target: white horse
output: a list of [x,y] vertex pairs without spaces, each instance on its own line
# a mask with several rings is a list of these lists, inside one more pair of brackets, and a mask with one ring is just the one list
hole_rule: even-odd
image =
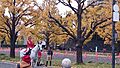
[[31,51],[30,48],[24,49],[23,48],[20,52],[20,58],[22,58],[25,54],[26,56],[26,54],[25,50],[29,50],[26,52],[29,54],[30,53],[31,62],[31,66],[34,68],[34,66],[37,66],[38,59],[37,55],[38,57],[38,52],[39,50],[42,51],[42,45],[45,45],[46,43],[42,41],[39,43],[38,41],[38,43]]
[[30,59],[31,57],[31,65],[32,67],[37,66],[38,58],[38,52],[39,50],[42,51],[42,43],[43,42],[39,43],[31,50]]

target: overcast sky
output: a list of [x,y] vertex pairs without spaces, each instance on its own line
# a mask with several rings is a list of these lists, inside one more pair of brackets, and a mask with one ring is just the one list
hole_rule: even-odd
[[[60,13],[63,17],[65,15],[66,11],[70,11],[71,9],[69,7],[62,5],[64,4],[59,3],[57,6],[59,11],[59,15]],[[76,7],[78,5],[76,4],[78,3],[74,2],[73,1],[72,6]],[[43,0],[38,0],[38,3],[42,3]]]

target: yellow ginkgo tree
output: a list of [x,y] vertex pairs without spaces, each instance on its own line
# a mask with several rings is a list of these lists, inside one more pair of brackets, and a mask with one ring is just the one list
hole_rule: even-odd
[[[68,36],[66,34],[62,32],[62,29],[55,25],[53,21],[51,21],[48,17],[49,13],[48,13],[51,9],[52,11],[50,12],[57,15],[58,14],[58,10],[55,6],[55,0],[48,1],[44,0],[42,4],[42,6],[41,6],[36,2],[34,2],[38,5],[36,6],[40,8],[36,9],[38,12],[36,16],[37,17],[32,18],[35,20],[34,35],[35,33],[36,35],[41,37],[42,38],[46,41],[46,46],[49,47],[50,45],[50,44],[54,43],[55,44],[59,44],[63,42],[63,40],[68,39],[66,37]],[[60,38],[63,36],[66,36],[64,38]],[[59,16],[55,16],[59,18],[61,17]]]
[[15,43],[21,30],[30,24],[33,24],[30,19],[31,18],[32,18],[31,14],[32,14],[34,6],[34,3],[33,5],[31,0],[0,0],[0,21],[1,19],[0,24],[1,24],[0,27],[0,32],[5,33],[8,37],[10,41],[10,57],[15,58]]
[[[105,42],[104,42],[105,44],[110,44],[111,45],[111,41],[112,41],[112,20],[107,21],[106,23],[104,23],[99,26],[98,29],[96,30],[100,36],[105,39]],[[106,16],[111,16],[112,14],[111,14],[112,12],[111,12],[111,7],[108,7],[111,6],[111,3],[109,1],[105,7],[106,9],[104,9],[106,12],[103,12],[106,13]],[[115,23],[115,30],[117,32],[118,36],[117,40],[119,41],[120,40],[120,29],[119,26],[120,26],[120,22],[117,22]],[[118,4],[120,6],[120,1],[118,1]],[[109,0],[110,1],[110,0]],[[120,8],[120,7],[119,7]]]
[[[79,63],[83,63],[82,54],[82,48],[86,40],[88,40],[89,37],[90,39],[90,37],[96,30],[99,26],[100,25],[104,23],[105,23],[111,19],[111,16],[106,16],[112,13],[109,13],[109,10],[107,13],[105,6],[106,8],[107,2],[108,3],[110,3],[109,1],[104,3],[104,1],[99,3],[98,4],[97,0],[93,1],[89,4],[86,7],[85,4],[86,0],[66,0],[68,1],[64,0],[58,0],[58,3],[62,3],[63,5],[67,6],[73,11],[76,18],[75,19],[77,20],[73,20],[76,24],[75,23],[76,27],[76,31],[75,32],[77,33],[73,34],[73,32],[70,32],[72,31],[68,29],[68,25],[67,27],[62,24],[64,22],[53,16],[50,11],[49,14],[49,18],[53,20],[55,24],[56,24],[66,32],[69,36],[75,40],[76,47],[75,45],[76,49],[77,47],[76,52],[76,58],[77,58],[76,62]],[[76,2],[77,6],[75,7],[74,7],[72,2],[74,2],[72,1]],[[109,6],[107,6],[107,7],[111,7]],[[65,22],[68,23],[70,22]],[[70,20],[72,20],[71,18]],[[73,23],[72,21],[71,23]]]

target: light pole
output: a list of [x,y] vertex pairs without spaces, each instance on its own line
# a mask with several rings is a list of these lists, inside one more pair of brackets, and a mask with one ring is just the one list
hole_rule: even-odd
[[117,31],[115,29],[115,43],[117,43],[118,35]]
[[115,32],[116,34],[115,27],[115,22],[119,21],[119,11],[118,13],[119,9],[119,5],[118,7],[116,0],[112,0],[112,68],[115,68],[115,45],[114,47],[115,43]]

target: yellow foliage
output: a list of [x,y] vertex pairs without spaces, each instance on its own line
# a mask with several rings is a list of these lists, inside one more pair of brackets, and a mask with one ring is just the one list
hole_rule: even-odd
[[[6,32],[8,31],[8,33],[6,33],[6,36],[10,36],[10,28],[12,28],[12,24],[13,24],[12,19],[13,17],[12,16],[14,13],[16,18],[16,22],[15,22],[15,25],[16,27],[15,27],[15,32],[19,31],[20,30],[19,35],[18,35],[18,40],[20,40],[20,39],[22,36],[26,36],[27,37],[30,34],[30,31],[32,31],[32,29],[31,28],[27,29],[26,26],[30,24],[34,24],[33,20],[32,20],[32,18],[34,15],[37,15],[37,14],[35,14],[37,11],[33,11],[34,9],[33,5],[30,4],[33,2],[31,0],[16,0],[16,2],[15,5],[13,4],[13,0],[0,0],[0,2],[1,4],[0,4],[0,19],[1,21],[0,21],[0,30],[2,30]],[[6,25],[7,22],[10,26]],[[8,8],[8,10],[6,11],[6,8]],[[8,13],[5,15],[5,12]],[[29,19],[31,19],[30,21]],[[2,28],[4,28],[4,30]],[[5,29],[7,29],[7,31]],[[26,32],[27,30],[28,32]],[[9,11],[7,12],[7,11]],[[9,28],[9,27],[11,27]],[[18,23],[18,24],[17,24]]]

